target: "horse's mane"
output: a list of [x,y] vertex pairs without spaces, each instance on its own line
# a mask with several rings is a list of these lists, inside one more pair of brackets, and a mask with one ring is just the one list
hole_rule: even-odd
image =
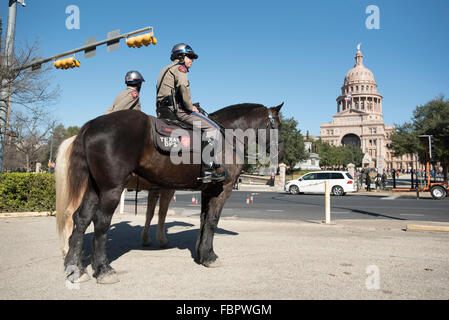
[[227,120],[227,115],[232,115],[232,118],[238,118],[247,114],[248,113],[260,108],[265,108],[265,106],[261,104],[249,103],[240,103],[242,104],[237,104],[225,107],[214,112],[208,115],[213,119]]

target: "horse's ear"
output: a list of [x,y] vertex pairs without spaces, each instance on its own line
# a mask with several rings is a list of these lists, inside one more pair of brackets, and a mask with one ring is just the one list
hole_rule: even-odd
[[281,103],[281,104],[275,107],[272,107],[273,111],[274,110],[278,115],[280,110],[284,104],[284,102]]

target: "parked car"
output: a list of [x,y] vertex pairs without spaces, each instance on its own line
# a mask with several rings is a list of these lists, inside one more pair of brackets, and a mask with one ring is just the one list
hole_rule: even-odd
[[348,172],[336,171],[320,171],[316,172],[310,172],[300,177],[299,179],[287,181],[284,186],[284,190],[292,194],[307,193],[324,193],[325,181],[330,181],[331,195],[342,196],[349,192],[357,192],[357,187],[352,176]]

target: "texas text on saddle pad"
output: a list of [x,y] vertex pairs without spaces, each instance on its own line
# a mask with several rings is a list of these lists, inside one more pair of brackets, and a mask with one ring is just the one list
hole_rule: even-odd
[[183,128],[177,125],[168,123],[170,120],[156,118],[149,115],[153,125],[153,139],[156,149],[164,153],[169,153],[173,151],[180,152],[196,152],[201,153],[201,131]]

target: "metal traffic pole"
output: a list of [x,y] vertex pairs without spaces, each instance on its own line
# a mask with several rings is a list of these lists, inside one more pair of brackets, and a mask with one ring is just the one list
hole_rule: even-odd
[[326,224],[330,224],[331,223],[330,208],[330,183],[329,181],[325,181],[325,221]]
[[[6,36],[4,57],[2,63],[5,69],[3,70],[8,70],[12,66],[13,60],[14,38],[15,34],[15,30],[17,7],[17,1],[23,6],[25,6],[24,0],[9,0],[9,5]],[[1,83],[0,98],[0,173],[2,172],[3,166],[3,162],[4,148],[6,137],[6,131],[8,112],[9,106],[7,102],[9,99],[9,84],[10,79],[3,78]]]

